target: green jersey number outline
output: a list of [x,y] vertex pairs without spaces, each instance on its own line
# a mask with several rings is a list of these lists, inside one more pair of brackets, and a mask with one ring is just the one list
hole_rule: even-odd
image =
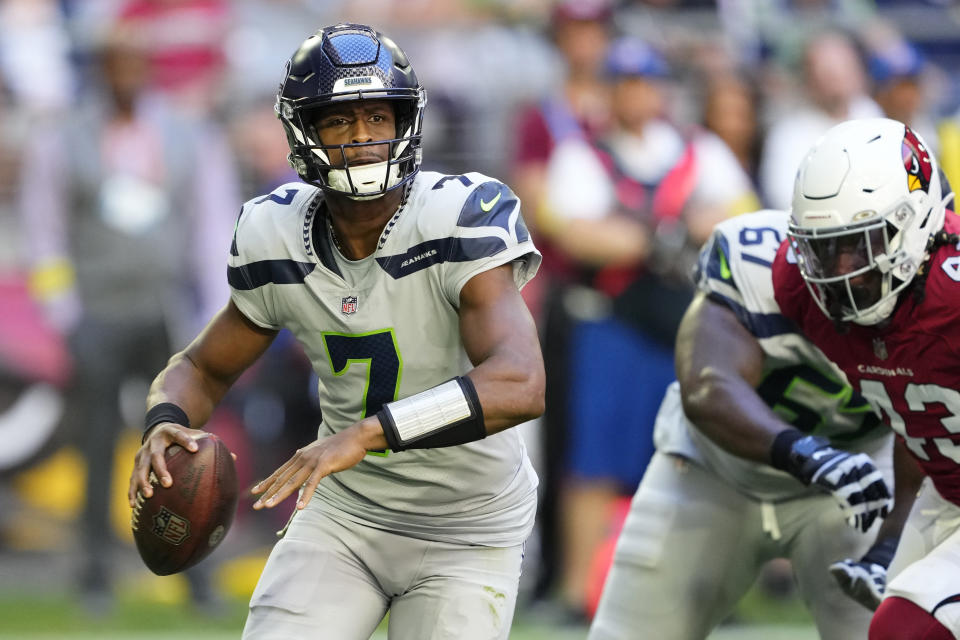
[[[366,380],[363,391],[361,419],[379,412],[383,404],[397,400],[403,367],[403,363],[393,327],[359,334],[332,332],[321,332],[323,342],[333,374],[338,377],[345,375],[352,364],[366,364]],[[389,454],[389,450],[367,452],[372,455],[385,456]]]
[[[823,373],[806,364],[798,364],[771,370],[765,377],[757,389],[758,394],[779,417],[802,432],[818,434],[826,427],[824,412],[831,411],[839,418],[844,416],[850,430],[826,434],[832,441],[841,443],[855,440],[882,426],[881,420],[864,397],[847,384]],[[819,405],[823,400],[828,400],[827,404]]]

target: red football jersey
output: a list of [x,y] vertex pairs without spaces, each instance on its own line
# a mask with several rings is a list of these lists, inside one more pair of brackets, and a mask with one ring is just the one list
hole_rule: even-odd
[[[773,266],[775,297],[784,315],[794,321],[802,332],[845,372],[850,382],[874,407],[882,412],[885,421],[899,434],[943,497],[960,506],[960,246],[951,245],[939,248],[929,261],[925,298],[918,306],[911,292],[906,293],[894,312],[890,324],[882,329],[849,323],[847,333],[841,335],[817,305],[805,284],[786,241],[781,246]],[[945,228],[952,233],[960,233],[960,218],[948,211]]]

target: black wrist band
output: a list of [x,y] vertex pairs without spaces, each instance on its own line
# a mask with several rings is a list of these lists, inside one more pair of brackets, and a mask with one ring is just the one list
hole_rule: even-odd
[[402,450],[399,440],[398,430],[391,414],[385,409],[381,409],[376,415],[380,421],[389,450],[396,452]]
[[862,561],[880,565],[886,568],[888,568],[895,554],[899,541],[899,537],[890,536],[876,542],[863,557]]
[[165,402],[153,406],[147,412],[145,418],[145,427],[142,439],[143,443],[152,428],[160,423],[171,422],[185,427],[190,428],[190,422],[188,417],[184,410],[173,403]]
[[770,451],[771,466],[782,471],[790,471],[791,465],[789,455],[795,442],[807,436],[800,431],[795,429],[788,429],[779,433],[775,438]]

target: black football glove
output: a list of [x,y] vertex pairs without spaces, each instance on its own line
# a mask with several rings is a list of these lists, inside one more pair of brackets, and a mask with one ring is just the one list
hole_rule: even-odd
[[868,455],[861,453],[856,454],[833,448],[826,438],[807,435],[795,430],[787,430],[777,435],[771,450],[771,460],[774,467],[788,472],[807,485],[814,484],[831,493],[838,502],[849,525],[865,533],[878,517],[886,517],[891,503],[891,495],[881,473]]
[[874,544],[859,561],[847,559],[831,564],[829,570],[846,594],[867,608],[875,611],[880,604],[886,587],[887,570],[896,550],[898,538],[888,537]]

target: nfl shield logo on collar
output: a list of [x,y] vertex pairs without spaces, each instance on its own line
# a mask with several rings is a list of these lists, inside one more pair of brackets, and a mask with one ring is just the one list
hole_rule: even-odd
[[357,296],[348,296],[342,298],[341,305],[341,312],[347,315],[355,313],[357,310],[358,304],[358,300]]

